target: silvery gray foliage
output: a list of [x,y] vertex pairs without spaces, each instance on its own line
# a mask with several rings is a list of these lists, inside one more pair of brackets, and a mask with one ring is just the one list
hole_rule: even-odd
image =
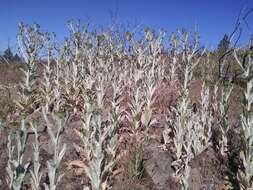
[[175,175],[179,180],[182,186],[180,187],[184,190],[187,190],[189,185],[188,182],[189,177],[191,168],[189,165],[190,160],[195,156],[202,152],[210,143],[211,131],[212,119],[211,114],[209,110],[209,89],[203,84],[201,95],[201,106],[199,111],[193,111],[191,105],[190,93],[189,91],[191,83],[193,80],[193,74],[195,67],[199,64],[200,59],[193,59],[199,44],[197,37],[193,42],[192,46],[190,45],[189,40],[189,34],[183,31],[179,32],[179,34],[172,37],[172,47],[175,48],[173,54],[173,58],[172,62],[176,62],[178,53],[183,52],[182,61],[183,61],[182,65],[172,66],[173,71],[170,73],[172,81],[176,76],[176,69],[180,70],[183,74],[183,80],[181,84],[181,95],[179,99],[177,107],[173,109],[175,114],[175,118],[168,118],[169,125],[166,125],[163,135],[164,135],[165,142],[169,142],[169,139],[165,136],[172,132],[173,132],[174,136],[173,138],[174,150],[176,158],[172,164],[175,169]]
[[34,138],[35,143],[33,143],[33,151],[34,149],[33,156],[33,169],[34,170],[30,169],[31,179],[31,186],[32,190],[40,190],[40,183],[43,173],[41,171],[41,165],[39,161],[39,146],[38,137],[37,126],[34,126],[31,122],[30,124],[35,136],[35,140]]
[[45,42],[47,38],[47,34],[42,32],[41,33],[40,27],[38,24],[34,24],[33,26],[26,25],[22,22],[18,24],[19,30],[17,36],[18,43],[21,54],[24,60],[26,65],[29,68],[27,69],[31,71],[33,70],[35,65],[34,65],[40,55],[39,54],[42,49],[44,46],[44,42]]
[[[234,56],[243,73],[242,77],[245,81],[246,84],[243,88],[243,112],[241,115],[241,123],[243,134],[243,148],[240,153],[241,160],[243,164],[243,168],[239,170],[238,175],[238,179],[240,183],[240,188],[244,190],[252,190],[253,188],[253,181],[252,183],[253,175],[253,120],[252,109],[251,109],[253,101],[253,75],[252,77],[253,70],[253,66],[252,51],[246,52],[245,51],[247,60],[242,61],[239,56],[237,50],[234,51]],[[247,48],[246,51],[248,51]]]
[[[12,145],[12,137],[10,134],[8,137],[8,142],[7,146],[8,150],[8,159],[6,171],[8,176],[7,181],[10,189],[16,190],[20,190],[22,187],[23,182],[24,178],[26,175],[30,163],[23,163],[24,161],[24,156],[26,147],[27,137],[27,131],[26,126],[24,120],[22,120],[20,130],[17,130],[16,135],[15,133],[16,142],[16,146]],[[17,153],[15,157],[14,155],[14,151]]]
[[[64,175],[65,174],[60,174],[59,171],[60,164],[66,151],[66,144],[61,145],[61,136],[63,132],[63,129],[66,123],[65,124],[67,116],[64,121],[58,117],[53,114],[51,114],[56,124],[54,124],[48,120],[48,114],[45,109],[44,107],[43,110],[43,115],[45,120],[47,124],[47,129],[53,149],[53,159],[48,161],[47,162],[48,175],[49,179],[49,184],[44,184],[46,190],[56,190],[56,188],[60,181]],[[57,130],[56,134],[54,134],[53,128],[56,128]]]
[[185,157],[184,162],[184,170],[181,176],[180,177],[181,190],[188,190],[189,186],[189,180],[190,176],[191,168],[189,164],[191,159],[193,158],[193,153],[192,155],[190,148],[191,150],[191,142],[185,145],[186,151],[188,153]]
[[[52,78],[53,71],[51,67],[51,59],[50,55],[48,55],[48,59],[47,64],[43,65],[44,67],[43,78],[41,82],[41,90],[42,96],[44,100],[45,104],[45,108],[48,112],[49,110],[49,104],[52,103],[53,95],[53,89],[54,89],[52,81],[53,76]],[[49,52],[48,54],[50,54]]]
[[35,64],[38,59],[40,55],[40,53],[44,45],[45,38],[47,38],[45,34],[40,31],[40,27],[37,23],[32,26],[28,26],[21,22],[20,24],[19,22],[19,31],[17,37],[19,47],[20,51],[25,63],[26,68],[23,71],[25,76],[24,83],[24,88],[29,92],[31,92],[34,79],[34,75],[35,69],[36,64]]
[[113,173],[113,169],[115,165],[116,154],[117,136],[114,132],[114,127],[112,126],[105,128],[107,129],[102,129],[101,116],[100,117],[99,115],[94,117],[95,121],[94,126],[92,126],[91,132],[88,143],[89,143],[89,150],[91,157],[88,163],[87,167],[85,167],[85,171],[90,180],[92,189],[93,190],[107,189],[110,185],[108,182],[109,179]]
[[101,110],[103,110],[103,101],[104,91],[101,89],[97,89],[97,99],[95,105],[91,105],[88,101],[85,105],[86,109],[86,113],[84,113],[83,133],[80,134],[84,145],[84,149],[87,155],[88,162],[84,168],[86,174],[90,180],[91,188],[93,190],[104,190],[108,189],[111,185],[109,182],[114,175],[117,155],[116,153],[117,147],[118,137],[116,133],[116,125],[115,118],[111,115],[108,116],[108,122],[104,123],[102,120]]
[[197,112],[193,114],[192,113],[191,121],[189,122],[194,122],[190,131],[192,134],[191,141],[192,139],[192,148],[194,156],[198,155],[199,154],[209,146],[211,145],[210,138],[211,140],[212,130],[213,118],[212,114],[210,110],[210,89],[203,82],[201,93],[201,104]]
[[[19,98],[25,102],[20,103],[20,107],[34,103],[34,99],[29,102],[31,96],[35,96],[37,101],[44,105],[43,114],[48,126],[48,132],[54,152],[53,159],[47,162],[49,184],[44,184],[47,190],[55,190],[62,177],[58,170],[66,149],[66,145],[61,145],[60,140],[62,130],[65,122],[48,111],[50,106],[54,105],[53,110],[59,114],[62,107],[77,115],[83,114],[83,129],[81,135],[87,160],[85,170],[93,190],[109,189],[115,172],[116,154],[118,138],[116,128],[120,113],[132,121],[133,131],[140,132],[139,127],[143,125],[148,129],[154,120],[153,106],[157,88],[166,79],[176,85],[182,80],[181,87],[182,95],[175,110],[175,118],[171,118],[170,125],[164,131],[165,143],[173,140],[176,159],[174,163],[177,176],[182,185],[182,189],[188,189],[188,184],[190,169],[189,163],[192,158],[202,152],[209,144],[211,133],[212,118],[209,109],[210,100],[209,89],[203,86],[201,96],[200,109],[196,113],[192,112],[189,88],[193,78],[193,71],[202,56],[199,50],[199,42],[197,36],[193,38],[185,31],[180,31],[171,36],[171,49],[165,49],[163,41],[165,35],[163,31],[158,34],[146,28],[143,41],[136,38],[128,31],[127,36],[129,43],[125,44],[110,32],[89,32],[88,27],[81,27],[80,22],[75,27],[71,21],[69,25],[70,36],[59,50],[59,56],[53,60],[57,62],[51,65],[51,46],[47,46],[48,61],[44,68],[44,75],[38,86],[42,93],[38,95],[33,89],[34,85],[37,80],[34,72],[37,60],[41,51],[45,46],[44,41],[49,42],[44,38],[48,35],[41,33],[38,24],[31,27],[20,24],[19,45],[27,67],[24,71],[25,76],[22,85],[23,90]],[[37,140],[37,132],[34,131],[35,137],[34,152],[33,156],[34,166],[30,171],[32,176],[32,189],[38,189],[41,177],[39,158],[39,146]],[[112,110],[106,117],[103,111],[108,109],[104,104],[106,98],[105,91],[109,91],[108,86],[113,88],[113,97],[111,102]],[[125,94],[130,96],[131,101],[126,100],[128,105],[120,104]],[[167,56],[173,60],[164,59],[166,50],[173,52]],[[10,142],[9,144],[9,153],[13,152]],[[169,135],[172,131],[175,135],[173,139]],[[131,113],[125,113],[130,107]],[[149,135],[145,129],[145,136]],[[116,81],[112,86],[111,81]],[[52,116],[53,121],[48,118]],[[129,92],[125,87],[130,88]]]
[[188,176],[187,172],[189,172],[190,168],[191,167],[187,167],[188,165],[189,157],[193,157],[192,156],[191,148],[193,139],[192,140],[193,135],[192,130],[194,124],[192,120],[192,113],[191,109],[189,109],[190,102],[189,95],[189,86],[190,82],[192,79],[192,65],[188,64],[190,65],[186,65],[184,72],[184,80],[182,86],[182,91],[181,98],[178,103],[177,108],[173,109],[176,115],[174,120],[172,121],[170,120],[174,134],[173,142],[175,148],[176,160],[172,163],[175,169],[175,177],[179,178],[179,180],[182,185],[182,189],[187,189],[188,187],[188,180],[187,182],[188,177],[186,176]]
[[[221,138],[219,142],[219,147],[221,154],[222,155],[226,157],[228,152],[228,132],[230,128],[230,126],[228,122],[229,100],[229,96],[230,98],[233,88],[234,87],[230,84],[227,86],[222,86],[221,89],[220,99],[218,102],[216,99],[216,103],[215,108],[218,114],[219,114],[218,118],[219,117],[218,125],[221,132]],[[217,99],[218,96],[218,86],[216,85],[214,90],[214,94]]]
[[21,83],[19,84],[20,90],[19,94],[18,99],[15,99],[14,101],[22,111],[23,116],[27,117],[27,115],[26,111],[31,108],[36,100],[35,99],[36,90],[37,86],[35,85],[38,77],[36,73],[36,69],[38,61],[41,55],[40,55],[46,41],[48,41],[49,35],[50,34],[41,32],[40,27],[37,23],[32,26],[28,26],[21,22],[19,25],[19,28],[17,36],[18,43],[20,52],[23,58],[24,62],[24,68],[21,68],[21,72],[22,70],[24,76],[22,79]]

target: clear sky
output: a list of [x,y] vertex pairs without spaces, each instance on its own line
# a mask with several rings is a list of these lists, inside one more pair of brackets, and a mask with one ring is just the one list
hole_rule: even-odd
[[[9,38],[11,46],[15,49],[17,28],[18,22],[22,21],[29,24],[36,22],[40,24],[42,28],[50,32],[56,32],[60,40],[67,35],[66,21],[70,19],[76,19],[80,18],[83,22],[90,20],[93,25],[98,26],[106,25],[110,24],[112,15],[120,22],[124,23],[139,24],[142,26],[150,26],[154,28],[163,28],[170,32],[174,31],[178,28],[185,28],[193,31],[196,26],[201,36],[202,41],[206,46],[214,48],[225,33],[231,33],[233,29],[236,19],[241,9],[245,7],[249,9],[253,7],[253,0],[0,0],[0,52],[7,46]],[[249,18],[250,32],[253,33],[253,13]],[[249,32],[245,31],[243,40],[248,36]]]

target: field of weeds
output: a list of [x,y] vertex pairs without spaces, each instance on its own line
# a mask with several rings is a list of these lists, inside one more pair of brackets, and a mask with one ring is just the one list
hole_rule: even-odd
[[55,35],[43,32],[38,25],[29,26],[21,23],[19,27],[18,42],[23,62],[18,64],[0,64],[1,71],[0,80],[0,120],[0,190],[23,190],[106,190],[110,189],[119,190],[178,190],[204,190],[238,189],[249,190],[253,188],[253,136],[253,121],[251,107],[253,100],[253,70],[252,49],[250,45],[232,49],[228,59],[232,60],[240,74],[240,78],[236,81],[218,79],[218,61],[209,50],[201,47],[197,34],[180,30],[168,35],[163,31],[154,31],[149,28],[142,30],[142,35],[137,37],[128,30],[122,35],[110,29],[98,32],[78,23],[68,22],[69,36],[60,46],[56,41]]

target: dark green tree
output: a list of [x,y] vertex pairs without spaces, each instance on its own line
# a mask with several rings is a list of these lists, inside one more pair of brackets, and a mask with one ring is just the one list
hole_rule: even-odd
[[226,53],[229,48],[230,44],[230,40],[227,34],[226,33],[220,42],[219,41],[218,48],[217,49],[219,53],[223,54]]
[[9,61],[13,59],[13,54],[10,48],[9,47],[4,51],[3,56],[6,60],[10,60]]
[[21,58],[18,56],[17,52],[13,58],[13,61],[17,62],[21,61]]

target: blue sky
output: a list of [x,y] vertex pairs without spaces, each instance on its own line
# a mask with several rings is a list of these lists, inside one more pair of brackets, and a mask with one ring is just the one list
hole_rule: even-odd
[[[253,0],[151,0],[63,0],[0,0],[0,52],[8,45],[8,39],[10,39],[11,47],[16,48],[16,40],[17,26],[20,21],[30,24],[36,22],[40,24],[42,28],[48,31],[56,33],[60,39],[67,35],[66,21],[70,19],[76,19],[80,18],[83,22],[90,20],[93,25],[98,26],[105,26],[111,23],[112,12],[120,23],[140,24],[142,26],[149,26],[155,28],[163,28],[170,32],[174,31],[179,28],[185,28],[193,31],[196,26],[200,34],[203,43],[208,47],[215,47],[225,33],[230,33],[233,29],[237,17],[242,7],[253,8]],[[253,14],[248,18],[250,27],[250,32],[253,33]],[[245,30],[242,42],[248,37],[249,31]]]

